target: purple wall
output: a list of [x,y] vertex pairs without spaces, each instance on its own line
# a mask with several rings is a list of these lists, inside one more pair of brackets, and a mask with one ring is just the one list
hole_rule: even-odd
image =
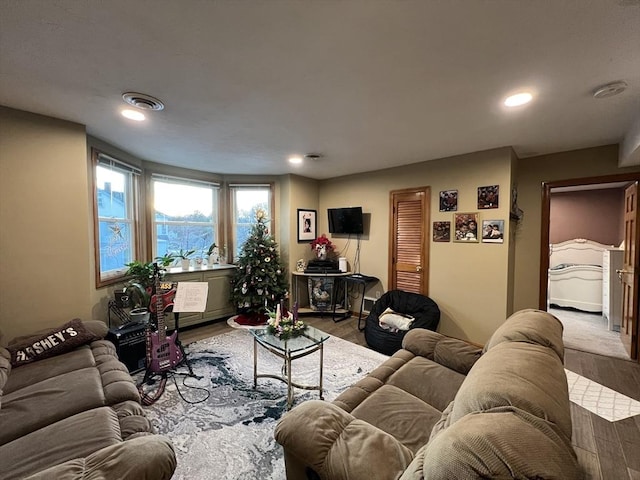
[[550,200],[550,243],[556,243],[577,238],[583,238],[609,245],[619,246],[623,239],[624,223],[624,188],[613,189],[580,191],[570,192],[552,193]]

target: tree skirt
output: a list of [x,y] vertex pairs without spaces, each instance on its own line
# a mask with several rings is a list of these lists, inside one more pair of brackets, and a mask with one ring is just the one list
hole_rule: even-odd
[[[282,447],[273,438],[276,423],[286,410],[286,384],[272,379],[258,379],[258,388],[253,390],[253,338],[248,331],[238,330],[190,344],[186,347],[194,372],[202,379],[186,378],[184,386],[181,375],[167,381],[166,391],[156,403],[145,409],[157,432],[170,438],[174,445],[178,459],[178,466],[173,479],[206,479],[281,480],[285,478],[285,473]],[[332,401],[341,392],[381,364],[387,357],[376,352],[332,336],[324,344],[324,400]],[[292,375],[295,382],[303,384],[317,384],[319,369],[319,351],[292,362]],[[280,374],[283,361],[259,346],[258,353],[258,373]],[[295,389],[295,404],[318,397],[318,392]],[[207,396],[207,390],[210,395],[204,402],[189,404]]]

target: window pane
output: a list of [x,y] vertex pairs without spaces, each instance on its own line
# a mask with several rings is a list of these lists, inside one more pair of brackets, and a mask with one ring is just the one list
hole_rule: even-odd
[[217,215],[217,187],[213,185],[189,183],[186,179],[183,184],[178,180],[161,180],[157,179],[153,181],[154,199],[154,211],[155,235],[154,244],[155,256],[162,256],[168,253],[176,254],[180,251],[195,250],[194,257],[201,257],[205,255],[209,246],[216,240]]
[[267,227],[271,232],[271,217],[269,209],[270,199],[270,188],[266,187],[234,187],[234,203],[235,207],[234,216],[234,237],[235,243],[234,247],[236,259],[239,256],[242,246],[246,241],[250,234],[251,228],[256,222],[256,212],[261,209],[265,211],[268,218]]
[[125,170],[117,166],[102,163],[95,166],[96,219],[97,230],[98,234],[96,239],[98,283],[122,276],[126,270],[125,264],[135,260],[136,240],[136,234],[133,224],[134,201],[133,196],[133,183],[137,177],[130,171]]
[[99,221],[100,255],[100,262],[101,272],[122,269],[126,263],[133,261],[132,235],[130,225],[119,222],[107,221]]

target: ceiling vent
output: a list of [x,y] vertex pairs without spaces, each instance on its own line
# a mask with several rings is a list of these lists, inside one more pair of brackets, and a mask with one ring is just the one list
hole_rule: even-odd
[[314,161],[319,159],[323,156],[319,154],[309,153],[310,154],[305,154],[304,157],[306,159]]
[[593,91],[593,98],[605,98],[617,95],[623,92],[628,86],[626,82],[622,81],[618,81],[610,83],[600,86]]
[[147,110],[160,111],[164,109],[164,104],[159,100],[151,96],[144,94],[132,92],[127,92],[122,95],[123,100],[130,105],[143,110]]

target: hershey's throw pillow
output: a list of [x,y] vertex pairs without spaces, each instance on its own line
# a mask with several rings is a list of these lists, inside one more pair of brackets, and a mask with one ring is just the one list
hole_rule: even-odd
[[22,340],[16,344],[12,344],[7,348],[11,354],[11,363],[13,367],[18,367],[25,364],[57,355],[68,352],[81,345],[100,339],[99,337],[85,328],[80,319],[74,319],[69,322],[59,327],[38,335]]

